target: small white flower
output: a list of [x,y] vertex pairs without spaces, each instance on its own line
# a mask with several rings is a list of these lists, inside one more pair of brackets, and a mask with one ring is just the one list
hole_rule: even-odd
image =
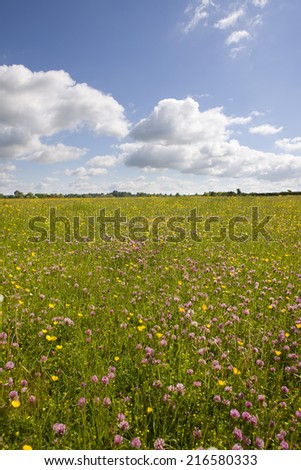
[[2,303],[4,299],[4,297],[1,293],[0,295],[0,303]]

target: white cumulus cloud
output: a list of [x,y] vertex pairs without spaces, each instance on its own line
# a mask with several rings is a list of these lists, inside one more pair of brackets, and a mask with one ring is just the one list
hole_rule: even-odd
[[285,138],[281,140],[277,140],[275,143],[277,147],[286,152],[290,152],[294,153],[296,152],[301,154],[301,137],[290,138]]
[[134,141],[120,145],[120,156],[127,166],[152,169],[151,168],[176,170],[182,173],[228,178],[251,177],[273,181],[295,178],[301,174],[301,159],[289,154],[279,154],[260,151],[241,145],[237,139],[231,139],[231,126],[239,124],[247,124],[251,118],[230,117],[226,115],[221,107],[201,111],[197,102],[190,97],[183,100],[169,99],[160,101],[149,116],[139,122],[131,131],[130,135]]
[[128,124],[124,115],[124,108],[112,97],[83,83],[76,83],[67,72],[60,70],[33,72],[22,65],[3,66],[0,69],[0,158],[26,158],[49,162],[72,159],[72,153],[74,159],[82,155],[84,149],[69,148],[60,143],[50,146],[42,142],[43,138],[51,137],[63,131],[74,131],[86,127],[95,133],[122,138],[128,133]]

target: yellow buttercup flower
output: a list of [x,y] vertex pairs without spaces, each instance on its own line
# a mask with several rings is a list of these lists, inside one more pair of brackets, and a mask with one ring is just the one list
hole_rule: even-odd
[[242,373],[235,367],[233,367],[233,371],[234,375],[239,375]]
[[58,338],[56,336],[46,335],[46,339],[49,341],[54,341]]
[[279,356],[283,353],[281,351],[275,350],[276,357],[277,356]]
[[11,403],[11,405],[15,408],[21,407],[20,406],[21,404],[19,400],[13,400]]
[[23,445],[22,449],[25,450],[33,450],[31,446],[29,445]]
[[217,382],[219,386],[225,386],[226,384],[226,382],[222,380],[218,380],[218,382]]
[[153,412],[153,408],[152,407],[148,407],[147,409],[147,413],[149,414]]
[[59,377],[55,375],[52,375],[51,378],[54,382],[59,380]]
[[146,327],[145,325],[142,325],[137,327],[138,331],[142,332]]

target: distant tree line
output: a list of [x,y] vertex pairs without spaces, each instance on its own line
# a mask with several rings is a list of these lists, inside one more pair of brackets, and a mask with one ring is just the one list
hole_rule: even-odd
[[[152,193],[138,192],[134,194],[127,191],[119,191],[115,190],[109,193],[87,193],[83,194],[73,193],[66,194],[60,193],[34,193],[30,192],[26,193],[16,190],[14,194],[8,195],[0,194],[0,199],[34,199],[67,198],[105,198],[144,197],[176,197],[189,196],[187,195],[181,195],[178,193],[174,194],[160,193]],[[287,195],[301,196],[301,191],[294,191],[290,190],[278,192],[252,192],[248,193],[242,192],[239,188],[235,191],[210,191],[202,193],[195,193],[194,196],[208,196],[212,197],[221,196],[233,197],[238,196],[289,196]]]

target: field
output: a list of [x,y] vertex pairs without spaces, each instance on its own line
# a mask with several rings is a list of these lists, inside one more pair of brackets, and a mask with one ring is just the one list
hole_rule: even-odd
[[3,449],[159,449],[301,449],[301,395],[300,390],[301,358],[301,206],[299,197],[207,197],[1,200],[1,278],[2,310],[0,375],[1,445]]

